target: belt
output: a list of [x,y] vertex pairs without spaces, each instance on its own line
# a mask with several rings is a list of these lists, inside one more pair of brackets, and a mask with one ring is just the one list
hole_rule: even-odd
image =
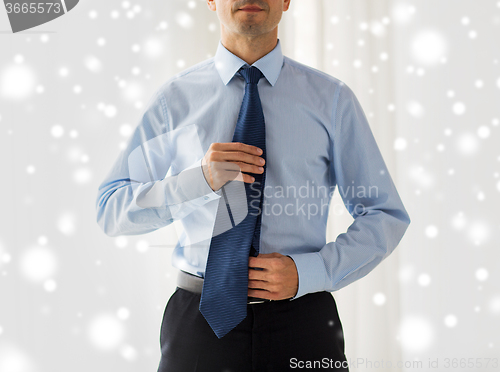
[[[200,294],[202,293],[203,283],[204,279],[198,276],[196,276],[181,270],[178,274],[177,281],[177,287],[178,287],[193,293]],[[252,297],[248,297],[247,304],[256,304],[268,302],[272,300]]]

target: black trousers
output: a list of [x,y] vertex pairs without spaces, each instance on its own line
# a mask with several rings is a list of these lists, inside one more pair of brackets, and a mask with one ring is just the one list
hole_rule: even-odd
[[311,293],[294,300],[286,300],[248,305],[246,318],[236,327],[222,338],[218,339],[198,309],[201,296],[178,287],[167,303],[164,313],[160,333],[161,358],[157,372],[274,372],[305,369],[310,370],[348,371],[344,348],[343,331],[334,299],[330,293],[326,292]]

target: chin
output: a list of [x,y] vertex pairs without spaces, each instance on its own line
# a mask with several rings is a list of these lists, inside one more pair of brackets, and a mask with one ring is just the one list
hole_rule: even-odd
[[238,27],[240,33],[243,34],[251,36],[255,36],[264,33],[261,27],[258,27],[258,25],[240,25],[240,27]]

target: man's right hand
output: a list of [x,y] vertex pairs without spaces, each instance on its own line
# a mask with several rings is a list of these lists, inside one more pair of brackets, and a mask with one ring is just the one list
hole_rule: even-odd
[[250,183],[254,182],[254,177],[245,173],[263,174],[265,161],[261,156],[263,151],[258,147],[238,142],[232,142],[230,143],[212,143],[209,148],[202,161],[202,167],[204,175],[212,190],[216,191],[229,181],[237,179],[246,183]]

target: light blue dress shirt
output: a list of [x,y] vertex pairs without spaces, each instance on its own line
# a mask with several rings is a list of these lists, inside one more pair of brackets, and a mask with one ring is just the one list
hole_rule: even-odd
[[[343,82],[327,74],[283,56],[279,39],[276,48],[253,64],[265,75],[258,84],[266,125],[267,164],[261,234],[260,253],[278,252],[293,259],[298,270],[299,286],[295,299],[312,292],[337,290],[365,276],[395,249],[408,227],[410,220],[385,164],[360,104],[352,90]],[[98,224],[108,236],[145,234],[174,223],[179,237],[173,252],[172,263],[177,268],[203,277],[221,192],[212,190],[203,176],[201,160],[213,142],[231,142],[244,93],[245,83],[237,71],[247,63],[230,52],[219,42],[216,55],[176,75],[163,84],[150,101],[129,142],[98,189],[96,204]],[[326,227],[331,198],[336,187],[354,220],[346,232],[338,235],[335,241],[326,242]]]

